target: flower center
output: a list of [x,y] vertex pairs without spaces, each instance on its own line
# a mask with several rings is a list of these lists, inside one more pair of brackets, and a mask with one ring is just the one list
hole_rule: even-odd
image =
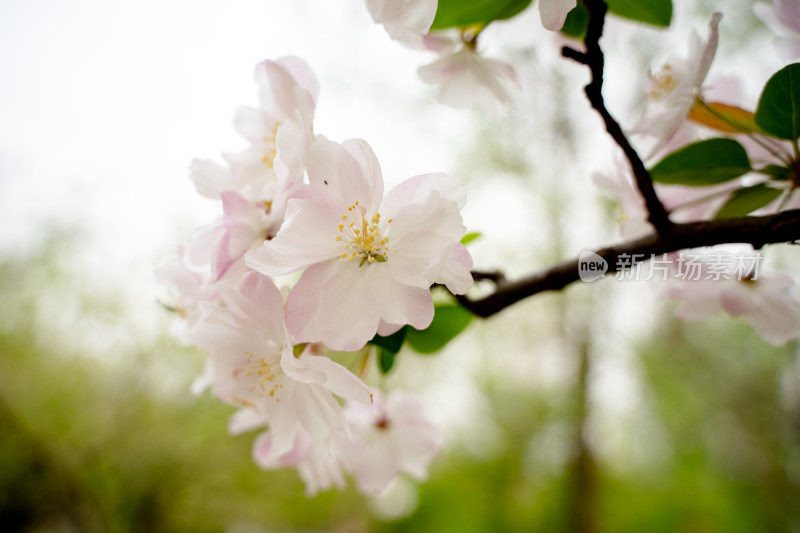
[[262,139],[265,144],[270,145],[262,155],[262,162],[265,163],[268,167],[272,168],[274,164],[274,160],[277,155],[277,151],[275,145],[278,129],[280,125],[277,121],[274,125],[272,130],[266,135]]
[[[276,402],[280,402],[280,398],[276,396],[283,387],[279,379],[283,373],[279,364],[271,365],[262,357],[256,358],[251,352],[246,352],[247,358],[245,366],[236,368],[234,372],[234,377],[238,379],[241,376],[251,379],[252,384],[247,392],[262,397],[274,397]],[[241,403],[252,406],[252,402],[239,398],[235,399]]]
[[654,100],[665,98],[670,95],[679,83],[673,75],[671,66],[668,64],[663,66],[660,72],[653,76],[654,75],[649,76],[649,89],[646,96]]
[[[382,234],[380,221],[381,213],[375,213],[370,219],[366,215],[366,210],[355,203],[347,208],[347,212],[341,215],[342,222],[338,226],[339,233],[335,240],[346,243],[343,251],[338,258],[350,261],[360,258],[360,267],[366,263],[385,262],[390,251],[397,251],[389,248],[389,238]],[[393,221],[389,219],[385,224],[389,224]]]

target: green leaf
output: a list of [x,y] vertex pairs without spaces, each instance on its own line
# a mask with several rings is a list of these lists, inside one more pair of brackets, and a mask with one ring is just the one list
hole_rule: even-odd
[[767,175],[772,177],[777,180],[784,180],[789,179],[792,170],[784,166],[770,164],[758,169],[754,169],[759,173]]
[[471,232],[464,235],[461,240],[461,244],[466,246],[466,245],[482,236],[482,233],[478,232]]
[[378,349],[378,358],[379,368],[382,374],[386,374],[390,371],[394,364],[396,356],[396,352],[380,347]]
[[726,182],[742,175],[752,170],[748,156],[741,144],[731,139],[716,138],[697,142],[689,145],[667,156],[653,167],[650,171],[653,181],[666,184],[678,184],[694,186],[705,186]]
[[431,29],[436,30],[453,27],[484,26],[495,20],[507,19],[519,13],[529,5],[532,0],[439,0],[436,14]]
[[396,332],[391,335],[385,336],[375,335],[368,343],[390,351],[393,353],[397,353],[401,348],[407,333],[410,328],[408,326],[404,326]]
[[763,131],[781,139],[796,140],[800,135],[800,63],[794,63],[781,69],[768,80],[761,94],[755,116],[755,122]]
[[669,27],[672,17],[672,0],[606,0],[609,12],[628,19],[661,27]]
[[588,23],[588,12],[582,2],[578,2],[577,6],[568,13],[561,31],[565,35],[569,37],[580,39],[584,37]]
[[389,373],[394,364],[397,353],[401,348],[406,338],[407,333],[411,328],[404,326],[392,335],[384,336],[376,335],[367,343],[374,345],[378,348],[377,351],[379,368],[383,374]]
[[441,304],[436,306],[434,318],[430,326],[424,330],[409,329],[407,336],[408,342],[412,349],[423,354],[430,354],[438,351],[465,329],[475,316],[459,305],[453,304]]
[[770,187],[762,183],[754,186],[742,188],[735,191],[728,200],[715,215],[715,219],[730,218],[744,216],[758,209],[767,205],[779,197],[784,191]]

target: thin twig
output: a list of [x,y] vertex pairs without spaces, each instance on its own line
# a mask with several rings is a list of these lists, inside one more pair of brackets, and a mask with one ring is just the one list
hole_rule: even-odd
[[583,0],[589,14],[588,26],[584,40],[586,53],[567,47],[562,48],[562,55],[589,67],[591,74],[591,81],[585,88],[585,93],[591,105],[600,115],[609,134],[623,151],[631,167],[637,187],[645,202],[650,224],[660,233],[667,232],[672,224],[665,208],[657,196],[652,179],[639,155],[630,143],[619,124],[606,108],[602,92],[604,64],[604,55],[599,43],[603,30],[607,5],[601,0]]

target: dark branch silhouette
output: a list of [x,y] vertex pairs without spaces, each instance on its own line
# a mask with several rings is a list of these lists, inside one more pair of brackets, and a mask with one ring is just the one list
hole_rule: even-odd
[[654,188],[652,179],[642,160],[625,135],[621,127],[606,108],[602,92],[604,69],[604,55],[599,43],[603,30],[607,6],[602,0],[583,0],[589,14],[588,25],[584,40],[586,53],[567,47],[562,48],[562,55],[587,66],[591,73],[591,81],[585,88],[585,93],[591,105],[601,117],[609,134],[623,151],[630,164],[635,180],[636,185],[645,202],[650,224],[659,232],[668,231],[672,223],[665,208],[659,199]]

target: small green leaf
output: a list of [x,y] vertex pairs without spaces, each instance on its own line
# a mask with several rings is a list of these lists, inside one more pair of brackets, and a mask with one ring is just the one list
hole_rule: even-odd
[[767,205],[779,197],[783,192],[782,190],[773,188],[763,184],[759,184],[754,186],[742,188],[735,191],[728,200],[715,215],[716,219],[739,217],[744,216],[758,209]]
[[777,180],[784,180],[789,179],[791,172],[789,168],[782,166],[770,164],[764,167],[759,169],[754,169],[759,173],[767,175],[772,177]]
[[482,236],[482,233],[478,232],[471,232],[464,235],[461,240],[461,244],[466,245]]
[[794,63],[781,69],[768,80],[762,92],[755,114],[755,122],[763,131],[780,139],[795,140],[800,136],[800,63]]
[[516,15],[528,6],[532,0],[439,0],[436,14],[431,29],[436,30],[454,27],[484,26],[495,20],[504,20]]
[[569,37],[580,39],[584,37],[588,23],[588,11],[582,2],[578,2],[575,8],[568,13],[561,31],[561,33]]
[[628,19],[661,27],[667,27],[671,24],[673,6],[671,0],[606,0],[609,12]]
[[705,186],[726,182],[742,175],[752,170],[748,156],[741,144],[734,140],[718,138],[695,142],[667,156],[653,167],[650,171],[653,181],[666,184],[678,184],[694,186]]
[[441,304],[436,306],[434,318],[430,326],[424,330],[409,329],[407,336],[408,342],[412,349],[423,354],[430,354],[438,351],[465,329],[475,316],[459,305],[453,304]]
[[396,332],[390,335],[386,336],[375,335],[368,343],[390,351],[393,353],[397,353],[400,349],[406,337],[407,333],[410,328],[408,326],[404,326]]
[[396,352],[380,347],[378,349],[378,358],[379,368],[382,374],[386,374],[390,371],[394,364],[396,356]]

